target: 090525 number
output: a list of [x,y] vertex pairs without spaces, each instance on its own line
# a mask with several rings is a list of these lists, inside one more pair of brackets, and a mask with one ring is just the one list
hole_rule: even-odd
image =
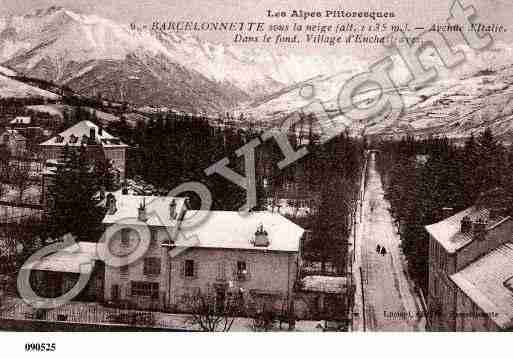
[[25,346],[25,351],[30,352],[52,352],[56,350],[56,344],[54,343],[26,343]]

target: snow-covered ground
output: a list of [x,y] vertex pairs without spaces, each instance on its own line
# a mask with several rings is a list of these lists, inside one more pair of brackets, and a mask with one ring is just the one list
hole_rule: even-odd
[[[108,308],[97,303],[71,302],[64,306],[49,310],[46,316],[46,320],[51,321],[59,321],[58,314],[66,315],[66,323],[75,323],[101,324],[114,327],[122,324],[114,319],[117,315],[133,313],[146,313],[143,311],[127,310]],[[156,322],[151,327],[175,330],[193,330],[197,331],[201,329],[196,325],[191,323],[192,316],[185,314],[174,314],[158,312],[152,312]],[[14,319],[25,320],[33,318],[35,310],[19,298],[15,298],[10,296],[4,296],[2,301],[4,305],[0,305],[0,318],[10,318]],[[319,321],[297,321],[295,327],[294,331],[303,332],[322,331],[323,322]],[[236,317],[230,330],[233,332],[249,332],[253,331],[252,326],[253,322],[251,318]],[[272,331],[288,331],[288,325],[284,323],[281,330],[277,326]]]
[[0,67],[0,74],[7,76],[16,76],[16,72],[13,71],[8,68],[1,66]]
[[0,73],[0,98],[27,98],[25,97],[44,98],[53,100],[57,100],[61,97],[53,93],[23,83],[2,75]]
[[[360,233],[357,242],[358,263],[362,270],[362,281],[358,283],[359,289],[363,290],[365,323],[367,331],[424,331],[426,324],[421,305],[413,289],[411,280],[407,276],[402,253],[399,246],[400,242],[388,210],[389,204],[384,198],[383,188],[380,177],[375,168],[375,158],[372,154],[369,161],[368,182],[363,202],[361,222],[358,229]],[[378,244],[385,247],[388,253],[384,256],[375,252]],[[363,319],[361,307],[359,311],[359,318]],[[359,325],[356,329],[363,330],[363,326]],[[358,303],[362,298],[355,298]],[[357,291],[357,295],[361,295],[361,291]]]

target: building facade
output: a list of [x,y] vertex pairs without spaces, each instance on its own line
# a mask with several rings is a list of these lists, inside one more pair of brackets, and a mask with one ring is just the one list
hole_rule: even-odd
[[[304,230],[277,213],[257,212],[242,217],[238,212],[220,211],[190,211],[184,198],[138,196],[117,194],[111,195],[107,201],[108,212],[104,221],[111,251],[119,257],[133,253],[141,243],[147,242],[148,249],[140,259],[131,264],[105,267],[105,300],[117,306],[186,312],[190,310],[192,299],[200,295],[208,295],[218,305],[235,302],[245,311],[272,310],[277,312],[287,310],[291,302],[300,264],[300,243]],[[186,225],[191,218],[198,215],[205,219],[198,225],[190,228]]]
[[[472,268],[477,267],[486,268],[488,274],[484,283],[496,283],[510,271],[507,267],[498,265],[486,258],[512,241],[513,231],[513,220],[503,210],[482,206],[474,206],[426,227],[430,236],[429,255],[429,285],[427,299],[430,329],[434,331],[476,331],[508,329],[511,323],[499,322],[496,314],[513,318],[513,300],[510,307],[498,304],[499,298],[495,295],[483,284],[479,274]],[[506,289],[501,281],[497,286]],[[513,291],[509,296],[513,296]]]
[[82,121],[44,142],[39,145],[43,156],[47,160],[60,161],[63,156],[65,147],[72,148],[78,148],[85,146],[92,160],[103,158],[108,159],[119,174],[120,180],[124,180],[126,173],[126,154],[128,146],[119,139],[111,135],[101,127],[90,121]]

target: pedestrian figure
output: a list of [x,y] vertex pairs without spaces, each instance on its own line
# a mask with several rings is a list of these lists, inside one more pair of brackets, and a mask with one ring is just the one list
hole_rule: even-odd
[[377,253],[379,254],[381,250],[381,246],[378,244],[376,248]]
[[385,247],[381,247],[381,255],[384,255],[382,256],[386,255],[387,251],[386,251]]

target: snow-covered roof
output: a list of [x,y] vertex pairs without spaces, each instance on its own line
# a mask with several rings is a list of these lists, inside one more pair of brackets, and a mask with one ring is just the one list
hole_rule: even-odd
[[97,249],[97,243],[89,242],[80,242],[69,246],[57,252],[44,257],[40,260],[35,262],[27,263],[22,267],[25,269],[29,269],[55,272],[78,273],[89,273],[92,271],[95,261],[98,260]]
[[506,243],[497,248],[451,276],[452,281],[485,313],[490,314],[490,319],[494,321],[499,327],[504,329],[513,328],[513,288],[510,284],[513,277],[513,243]]
[[487,221],[486,231],[493,228],[509,219],[509,217],[490,218],[490,210],[486,208],[478,208],[473,206],[455,214],[454,215],[434,224],[429,225],[425,227],[429,234],[438,242],[442,245],[444,249],[450,253],[454,253],[472,241],[473,237],[473,233],[461,233],[461,220],[466,216],[468,216],[472,223],[480,219]]
[[341,294],[346,292],[348,283],[347,277],[341,277],[325,276],[317,275],[315,276],[307,276],[302,279],[301,283],[303,291],[316,292],[332,294]]
[[29,116],[18,116],[9,122],[11,124],[20,124],[27,125],[31,123],[31,117]]
[[177,227],[177,219],[172,219],[170,215],[170,203],[175,200],[176,208],[176,212],[180,213],[185,203],[185,198],[161,196],[124,195],[119,191],[113,193],[116,200],[116,205],[117,211],[113,214],[108,214],[103,218],[103,223],[108,224],[112,224],[116,223],[123,224],[140,225],[143,223],[138,220],[138,209],[140,205],[144,203],[146,207],[146,212],[149,219],[144,223],[148,226]]
[[[261,212],[252,212],[248,215],[242,215],[234,211],[205,211],[187,210],[184,219],[184,223],[181,227],[181,234],[175,238],[175,247],[187,247],[240,249],[272,251],[298,252],[304,230],[283,216],[265,211]],[[143,224],[138,218],[138,209],[141,204],[145,204],[148,220],[143,223],[148,226],[169,227],[177,228],[179,218],[173,219],[170,215],[170,207],[171,201],[175,201],[177,214],[182,213],[185,205],[186,198],[158,196],[124,195],[117,191],[114,195],[116,199],[116,212],[105,216],[103,220],[104,224],[120,224],[139,225]],[[254,245],[255,233],[261,224],[267,233],[269,245],[265,247]],[[197,226],[189,228],[189,224],[196,220],[192,218],[204,218]]]
[[127,147],[127,145],[121,142],[119,138],[113,136],[102,128],[101,131],[99,126],[90,121],[81,121],[57,135],[42,143],[41,146],[80,146],[82,138],[86,137],[88,138],[92,129],[94,129],[96,138],[103,147]]
[[[235,211],[187,211],[184,221],[197,215],[201,218],[206,217],[198,226],[187,230],[183,229],[176,243],[176,247],[190,247],[236,249],[270,251],[299,252],[300,242],[304,229],[279,214],[267,212],[251,212],[245,216]],[[269,245],[265,247],[254,245],[255,233],[261,224],[267,233]]]

